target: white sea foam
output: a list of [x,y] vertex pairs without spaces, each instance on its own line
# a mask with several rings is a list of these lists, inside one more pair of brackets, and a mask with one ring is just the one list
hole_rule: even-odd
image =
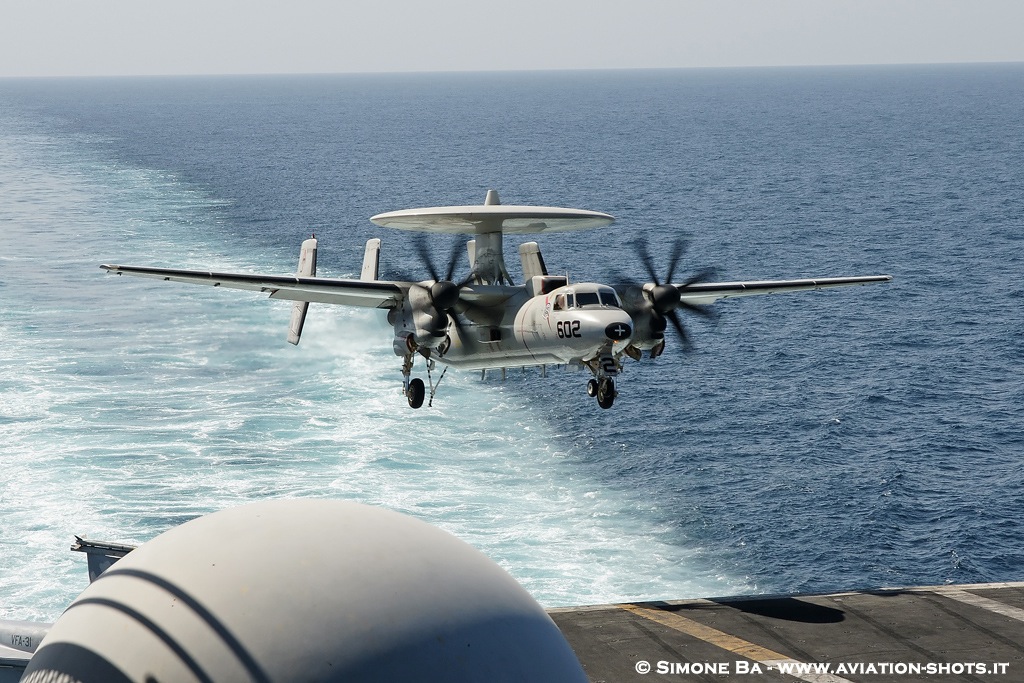
[[[1020,250],[1021,67],[971,67],[642,73],[392,77],[0,82],[0,616],[52,618],[84,583],[84,560],[65,551],[73,532],[136,543],[208,510],[273,496],[335,496],[392,506],[441,525],[487,551],[548,605],[760,591],[786,592],[1019,579],[1022,389]],[[659,274],[678,235],[694,240],[675,272],[680,278],[713,264],[724,279],[894,273],[890,286],[721,302],[716,332],[682,314],[698,348],[684,357],[675,342],[657,361],[628,362],[614,410],[603,411],[582,396],[583,374],[552,372],[545,382],[513,371],[505,383],[449,372],[433,409],[406,409],[386,327],[374,313],[313,305],[307,336],[298,350],[283,342],[289,304],[242,293],[107,276],[95,266],[108,261],[283,272],[293,270],[299,241],[316,228],[325,274],[352,274],[367,236],[385,238],[384,268],[415,273],[406,235],[370,228],[364,217],[389,209],[471,199],[477,182],[496,186],[508,201],[586,205],[618,216],[614,230],[540,237],[549,268],[593,280],[614,271],[646,277],[624,241],[645,234]],[[409,96],[379,104],[397,86]]]
[[673,534],[643,520],[643,501],[629,492],[608,490],[581,470],[572,445],[551,432],[544,411],[519,393],[468,374],[448,373],[433,407],[411,412],[400,394],[399,362],[390,349],[389,330],[377,312],[313,306],[303,342],[297,349],[284,342],[289,307],[255,295],[107,276],[96,265],[111,261],[249,268],[288,272],[287,256],[254,262],[219,242],[213,202],[171,176],[104,161],[86,139],[56,139],[12,119],[0,129],[0,178],[5,198],[0,206],[0,392],[0,509],[0,618],[53,620],[86,583],[84,559],[66,551],[74,533],[121,542],[142,542],[183,521],[221,508],[270,497],[329,497],[355,500],[403,511],[451,531],[497,560],[544,604],[557,605],[728,592],[743,586],[704,568],[698,552],[669,541]]

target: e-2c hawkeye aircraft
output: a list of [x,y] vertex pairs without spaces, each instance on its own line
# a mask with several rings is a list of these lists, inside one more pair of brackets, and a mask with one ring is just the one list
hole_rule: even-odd
[[289,276],[215,272],[123,265],[101,265],[109,272],[172,281],[265,292],[272,298],[294,301],[288,340],[298,345],[309,302],[387,309],[387,319],[394,329],[393,351],[402,359],[403,389],[410,407],[420,408],[428,390],[422,379],[412,377],[416,356],[425,358],[431,403],[443,374],[434,382],[431,373],[436,362],[457,368],[485,370],[527,366],[574,365],[590,369],[587,393],[603,408],[610,408],[617,394],[615,378],[622,372],[623,356],[657,358],[665,348],[665,331],[670,323],[685,347],[690,341],[677,313],[680,309],[708,316],[707,304],[734,297],[818,289],[890,281],[889,275],[763,281],[707,282],[711,271],[705,271],[679,284],[671,282],[683,249],[681,240],[674,243],[665,276],[659,280],[645,244],[638,243],[638,251],[652,281],[619,283],[570,282],[567,276],[549,274],[536,241],[519,245],[524,282],[516,286],[506,268],[503,252],[503,234],[538,234],[603,227],[613,223],[613,216],[595,211],[549,207],[502,205],[495,190],[490,190],[483,205],[413,209],[378,214],[369,220],[380,226],[431,233],[468,234],[469,276],[453,281],[460,245],[456,242],[443,277],[433,265],[422,241],[416,244],[430,277],[421,281],[379,280],[380,239],[368,240],[359,280],[317,277],[316,273],[316,237],[303,241],[297,275]]

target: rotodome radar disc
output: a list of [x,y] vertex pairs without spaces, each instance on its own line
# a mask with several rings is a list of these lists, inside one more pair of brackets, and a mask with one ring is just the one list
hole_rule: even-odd
[[578,209],[551,207],[504,205],[434,207],[394,211],[375,215],[369,220],[380,226],[407,230],[444,233],[475,234],[500,231],[506,234],[529,234],[580,230],[608,226],[615,220],[613,216],[600,212]]

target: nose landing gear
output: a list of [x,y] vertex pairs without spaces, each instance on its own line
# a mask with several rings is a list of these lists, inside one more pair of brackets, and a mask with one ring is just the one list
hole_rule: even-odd
[[605,410],[611,408],[611,404],[615,402],[615,397],[618,393],[615,389],[615,380],[610,377],[605,376],[601,377],[592,377],[587,383],[587,395],[593,398],[597,397],[597,404]]
[[596,397],[599,406],[604,409],[611,408],[617,395],[612,377],[603,377],[599,379],[592,378],[588,381],[587,388],[587,395],[591,397]]
[[610,377],[604,377],[597,380],[596,397],[599,406],[603,409],[607,409],[612,407],[615,397],[617,394],[614,384],[614,380]]
[[596,397],[599,406],[603,409],[611,408],[617,395],[615,387],[614,376],[620,372],[620,367],[617,361],[611,355],[600,357],[598,364],[589,366],[596,376],[587,381],[587,396]]

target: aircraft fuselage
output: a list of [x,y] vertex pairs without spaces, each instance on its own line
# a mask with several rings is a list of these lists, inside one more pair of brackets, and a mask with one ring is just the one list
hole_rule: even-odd
[[580,283],[556,289],[548,293],[531,296],[529,288],[520,286],[490,286],[486,288],[490,297],[505,297],[501,320],[486,320],[469,308],[448,324],[447,333],[450,343],[431,351],[430,358],[461,369],[485,369],[507,367],[578,363],[595,360],[603,356],[615,357],[628,344],[633,330],[633,324],[611,287],[590,283]]

